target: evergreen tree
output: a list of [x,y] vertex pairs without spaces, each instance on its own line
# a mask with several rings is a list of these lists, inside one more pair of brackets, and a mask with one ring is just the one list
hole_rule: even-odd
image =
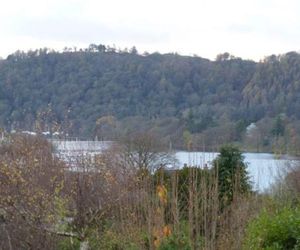
[[219,196],[221,204],[221,208],[231,203],[235,194],[239,193],[242,194],[251,191],[251,185],[248,174],[247,169],[247,165],[244,161],[244,157],[241,152],[237,147],[230,145],[226,145],[220,148],[220,154],[214,161],[214,170],[217,171],[218,178]]
[[279,115],[278,115],[275,120],[273,126],[272,131],[271,131],[273,135],[277,137],[285,135],[284,134],[285,129],[283,120],[281,116]]

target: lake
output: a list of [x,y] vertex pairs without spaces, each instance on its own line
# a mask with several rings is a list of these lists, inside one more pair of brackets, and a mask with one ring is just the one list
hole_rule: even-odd
[[[285,156],[283,159],[277,159],[273,154],[263,153],[244,153],[243,155],[248,166],[248,170],[254,189],[261,192],[266,190],[275,181],[279,174],[282,174],[288,168],[300,163],[299,159]],[[57,151],[63,158],[68,159],[84,153],[98,153],[106,149],[108,149],[112,142],[94,141],[67,141],[51,140]],[[200,167],[211,166],[212,161],[217,157],[218,153],[214,152],[193,152],[179,151],[174,154],[178,160],[179,164],[177,167],[182,167],[186,164]]]
[[[278,177],[282,174],[289,168],[295,166],[296,164],[300,164],[299,160],[295,158],[286,156],[281,159],[277,159],[274,154],[264,153],[243,153],[244,158],[245,157],[244,161],[248,166],[247,170],[248,170],[254,189],[261,192],[264,191],[271,186],[271,184],[275,182]],[[215,152],[189,152],[181,151],[176,153],[176,157],[179,161],[179,166],[183,166],[184,164],[197,166],[202,167],[206,165],[209,167],[214,159],[219,155]]]

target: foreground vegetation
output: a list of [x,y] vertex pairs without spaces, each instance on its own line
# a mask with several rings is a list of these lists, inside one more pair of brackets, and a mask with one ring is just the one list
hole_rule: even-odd
[[147,133],[134,135],[122,141],[96,157],[82,156],[70,164],[76,164],[78,171],[70,171],[68,164],[57,159],[50,144],[40,137],[19,135],[8,136],[2,143],[0,149],[0,249],[162,249],[300,249],[300,188],[299,184],[300,172],[299,168],[294,169],[279,182],[270,194],[260,194],[252,192],[247,173],[247,167],[240,152],[236,147],[228,145],[221,148],[220,155],[214,162],[212,168],[200,168],[187,166],[179,170],[170,170],[165,167],[175,162],[171,153],[167,152],[156,137]]
[[225,53],[217,56],[216,60],[212,61],[195,56],[190,57],[173,54],[139,54],[135,48],[119,50],[113,47],[93,44],[85,49],[66,48],[63,52],[57,52],[50,49],[43,49],[25,52],[18,51],[4,60],[0,60],[0,126],[8,131],[12,129],[17,130],[60,132],[64,135],[112,140],[123,134],[146,130],[158,133],[177,148],[184,148],[187,141],[196,150],[215,150],[218,145],[230,142],[238,142],[249,150],[264,152],[271,151],[280,154],[287,152],[294,154],[300,154],[300,109],[299,93],[300,87],[300,56],[296,51],[277,56],[270,56],[258,63],[235,57]]

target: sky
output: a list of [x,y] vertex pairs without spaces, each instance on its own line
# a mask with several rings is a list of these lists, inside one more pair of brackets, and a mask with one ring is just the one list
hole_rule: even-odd
[[60,50],[66,47],[86,47],[91,43],[108,45],[122,48],[136,46],[140,54],[145,51],[165,53],[176,52],[182,55],[196,55],[214,60],[217,54],[228,52],[235,56],[258,61],[268,55],[300,50],[300,0],[294,0],[164,0],[53,0],[49,1],[41,0],[0,0],[0,57],[4,58],[17,50],[26,50],[46,47]]

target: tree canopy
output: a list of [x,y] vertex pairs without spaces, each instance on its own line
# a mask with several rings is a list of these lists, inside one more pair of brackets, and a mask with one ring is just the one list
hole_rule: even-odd
[[[290,122],[298,121],[300,117],[300,98],[299,94],[300,82],[300,54],[293,52],[278,56],[271,56],[258,63],[232,56],[227,53],[220,54],[214,62],[200,57],[181,56],[176,54],[145,53],[141,55],[136,48],[122,50],[100,44],[91,44],[87,49],[66,49],[62,52],[45,49],[25,52],[19,51],[0,61],[0,126],[9,130],[16,129],[50,131],[63,131],[68,134],[91,137],[97,135],[102,138],[105,129],[105,139],[111,139],[119,133],[115,131],[133,132],[129,130],[154,130],[163,136],[169,136],[182,141],[182,134],[185,129],[194,134],[205,134],[208,138],[213,133],[217,139],[222,134],[223,142],[239,140],[247,125],[268,118],[274,119],[283,113]],[[96,123],[102,117],[112,117],[115,121],[113,128],[103,128]],[[238,133],[235,128],[240,124],[245,124]],[[272,124],[270,124],[268,135],[272,136]]]

